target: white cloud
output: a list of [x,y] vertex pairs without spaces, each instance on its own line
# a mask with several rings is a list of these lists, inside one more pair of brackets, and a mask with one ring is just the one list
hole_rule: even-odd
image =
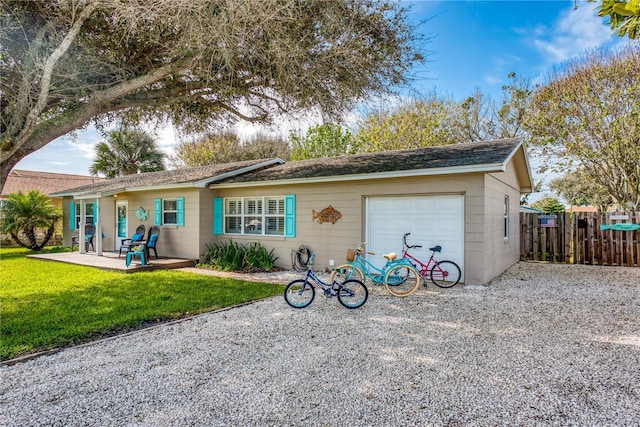
[[595,13],[593,4],[581,4],[578,9],[568,8],[562,12],[551,28],[542,31],[540,27],[533,33],[537,36],[534,41],[535,46],[550,63],[559,63],[579,55],[587,51],[608,45],[613,42],[611,30],[604,24],[602,19]]

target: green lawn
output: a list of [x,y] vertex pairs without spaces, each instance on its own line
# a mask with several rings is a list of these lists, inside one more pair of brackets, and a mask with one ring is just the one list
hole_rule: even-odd
[[284,286],[235,280],[167,270],[144,272],[130,274],[104,271],[94,268],[26,258],[27,250],[3,247],[0,252],[0,361],[44,350],[76,344],[138,328],[149,323],[169,320],[218,309],[283,293]]

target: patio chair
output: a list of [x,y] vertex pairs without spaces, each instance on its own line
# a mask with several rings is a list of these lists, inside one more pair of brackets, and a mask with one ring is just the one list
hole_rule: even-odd
[[146,251],[145,244],[141,244],[136,246],[132,246],[126,255],[126,267],[128,268],[131,263],[133,258],[137,256],[140,258],[141,264],[143,267],[146,265],[145,258],[146,257],[145,253]]
[[160,232],[160,227],[156,226],[152,226],[149,230],[146,245],[146,250],[147,260],[150,260],[150,249],[155,253],[155,258],[158,259],[158,256],[156,247]]
[[[85,251],[88,251],[91,246],[91,250],[95,251],[94,244],[95,230],[95,226],[92,224],[87,224],[85,227],[85,235],[84,237]],[[77,237],[72,237],[71,250],[73,253],[74,246],[79,246],[80,239],[78,235]]]
[[122,254],[123,250],[127,252],[133,247],[138,245],[144,241],[144,236],[146,228],[143,223],[136,228],[136,232],[129,238],[121,239],[121,243],[119,251],[119,258]]

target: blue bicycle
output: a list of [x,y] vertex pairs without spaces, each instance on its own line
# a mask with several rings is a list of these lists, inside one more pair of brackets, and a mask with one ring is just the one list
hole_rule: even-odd
[[309,306],[314,299],[316,288],[321,289],[326,297],[337,297],[338,301],[346,308],[353,309],[360,307],[365,304],[368,297],[368,290],[362,281],[356,280],[348,280],[340,281],[332,279],[331,283],[327,283],[320,279],[312,269],[313,261],[316,253],[312,253],[309,259],[307,273],[305,279],[298,279],[291,282],[285,287],[284,296],[285,301],[291,306],[295,308],[303,308]]
[[[420,282],[420,275],[416,268],[405,258],[397,259],[397,253],[384,254],[383,256],[386,260],[385,264],[381,269],[375,266],[363,256],[365,253],[364,247],[368,242],[361,242],[355,250],[349,249],[347,252],[347,263],[340,266],[334,269],[331,274],[330,279],[332,281],[350,280],[354,279],[364,283],[368,280],[375,284],[384,284],[388,292],[394,296],[403,297],[411,295],[418,287]],[[375,253],[369,252],[366,254],[375,255]]]

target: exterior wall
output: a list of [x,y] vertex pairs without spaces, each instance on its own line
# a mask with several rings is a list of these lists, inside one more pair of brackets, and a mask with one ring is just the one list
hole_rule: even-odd
[[[485,218],[484,181],[483,174],[469,174],[432,177],[400,178],[319,184],[308,184],[237,188],[215,189],[211,197],[237,197],[268,196],[296,194],[296,238],[230,235],[212,236],[211,241],[222,242],[231,240],[244,244],[253,241],[258,241],[268,249],[275,249],[274,253],[279,257],[277,265],[286,268],[291,268],[291,253],[303,245],[317,253],[315,269],[319,271],[329,269],[329,260],[333,259],[336,265],[344,263],[346,251],[365,239],[365,210],[364,201],[366,196],[406,195],[465,194],[465,262],[463,267],[466,283],[484,283],[486,278],[485,249],[484,240],[486,236]],[[343,216],[335,225],[328,222],[321,224],[312,220],[312,210],[320,211],[331,204]],[[203,204],[212,206],[212,200]]]
[[[485,224],[486,228],[484,241],[485,251],[484,264],[486,265],[485,274],[482,283],[486,283],[506,270],[510,266],[519,261],[520,245],[519,209],[520,191],[516,184],[516,176],[512,163],[506,172],[497,174],[486,174],[485,179]],[[504,239],[504,204],[505,196],[509,197],[508,232],[508,238]]]
[[[147,232],[154,224],[154,199],[170,199],[184,197],[184,226],[170,225],[161,225],[157,248],[159,256],[190,259],[198,259],[200,255],[200,241],[198,236],[201,231],[200,215],[201,193],[206,193],[210,199],[211,191],[192,188],[178,189],[123,193],[118,194],[117,197],[104,197],[100,199],[100,211],[99,222],[105,236],[103,240],[103,251],[114,251],[116,243],[116,215],[115,211],[116,201],[128,201],[128,212],[127,235],[131,236],[140,224],[145,224]],[[70,216],[70,202],[76,202],[70,197],[66,197],[63,204],[64,214],[64,244],[69,247],[71,243],[71,237],[77,235],[77,231],[69,232]],[[134,213],[140,206],[148,212],[148,217],[145,221],[138,219]],[[94,200],[85,200],[89,202]]]
[[[199,259],[209,244],[232,240],[242,244],[258,241],[278,257],[277,266],[291,268],[291,254],[304,244],[317,254],[314,268],[319,271],[331,268],[328,260],[334,260],[336,266],[344,262],[346,251],[365,239],[365,198],[371,196],[464,194],[464,262],[462,266],[466,284],[485,284],[519,260],[519,237],[518,216],[520,195],[516,170],[511,164],[506,172],[491,174],[475,173],[429,177],[405,177],[360,181],[299,184],[207,189],[182,188],[124,193],[100,199],[100,222],[104,234],[103,251],[115,250],[115,201],[127,200],[128,204],[128,236],[132,235],[139,224],[143,222],[148,230],[154,223],[154,199],[160,199],[184,197],[184,226],[169,225],[162,226],[158,246],[158,256],[193,259]],[[220,197],[283,196],[288,194],[296,194],[296,236],[213,235],[213,198]],[[312,220],[312,210],[320,211],[331,204],[343,216],[335,225],[328,222],[321,224]],[[73,198],[66,197],[63,204],[64,214],[64,245],[70,245],[72,233],[68,233],[70,217],[69,205]],[[505,195],[510,197],[509,238],[504,240],[503,209]],[[150,214],[147,220],[141,222],[133,213],[141,206]]]

